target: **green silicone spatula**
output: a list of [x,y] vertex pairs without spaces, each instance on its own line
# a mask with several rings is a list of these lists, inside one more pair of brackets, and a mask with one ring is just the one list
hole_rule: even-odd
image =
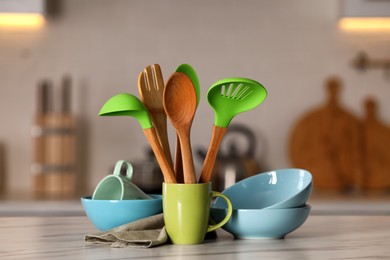
[[[191,80],[196,93],[196,104],[198,107],[198,105],[200,101],[200,86],[198,77],[195,71],[191,65],[187,64],[182,64],[177,67],[176,72],[180,72],[188,76]],[[183,169],[182,154],[180,146],[180,140],[178,135],[176,135],[176,145],[175,152],[174,167],[174,171],[176,175],[176,178],[178,183],[184,183]]]
[[131,94],[119,94],[110,98],[102,107],[99,113],[100,116],[130,116],[135,118],[139,123],[143,129],[145,135],[156,157],[158,163],[164,176],[164,181],[168,183],[175,183],[176,181],[174,173],[167,159],[161,146],[154,127],[152,124],[151,119],[147,110],[143,103],[136,97]]
[[227,78],[215,82],[210,88],[207,94],[207,98],[208,102],[213,109],[215,117],[214,122],[211,141],[209,147],[203,166],[199,182],[206,183],[210,181],[213,167],[220,144],[230,122],[237,114],[250,110],[261,104],[265,99],[267,95],[266,89],[259,83],[253,80],[245,78]]

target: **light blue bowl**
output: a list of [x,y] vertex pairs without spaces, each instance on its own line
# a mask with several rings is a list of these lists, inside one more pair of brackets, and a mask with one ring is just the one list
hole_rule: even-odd
[[[240,181],[221,192],[230,198],[234,209],[239,209],[292,208],[303,206],[307,203],[312,191],[312,177],[311,173],[302,169],[289,168],[291,169],[280,169],[255,175]],[[225,201],[217,198],[215,202],[214,206],[218,208],[226,208],[227,206]]]
[[[230,219],[222,228],[239,239],[281,239],[301,226],[305,222],[309,215],[311,207],[309,204],[302,207],[282,209],[234,209]],[[227,209],[223,208],[211,208],[211,217],[217,222],[221,221],[227,214]]]
[[162,195],[150,195],[153,199],[133,200],[92,200],[91,196],[86,196],[81,198],[82,205],[86,214],[92,223],[101,231],[109,230],[115,227],[140,219],[161,213],[162,213]]

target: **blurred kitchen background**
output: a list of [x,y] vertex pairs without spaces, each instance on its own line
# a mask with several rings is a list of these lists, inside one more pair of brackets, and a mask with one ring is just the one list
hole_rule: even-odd
[[[313,172],[316,194],[344,194],[363,197],[375,194],[376,198],[389,198],[390,176],[390,47],[390,29],[343,27],[342,18],[348,16],[390,16],[390,1],[294,0],[215,0],[211,1],[167,0],[61,0],[40,1],[29,0],[19,4],[28,6],[34,2],[45,7],[43,20],[36,18],[35,25],[0,25],[0,190],[3,200],[27,200],[53,198],[70,199],[91,193],[101,178],[110,173],[117,160],[124,159],[138,166],[136,174],[144,172],[147,163],[153,163],[145,136],[136,120],[129,118],[99,117],[98,112],[105,101],[115,94],[129,92],[138,95],[137,82],[139,73],[149,64],[160,63],[165,81],[181,62],[191,64],[197,72],[201,86],[201,99],[192,127],[191,134],[194,158],[198,172],[210,140],[213,121],[213,112],[206,100],[207,89],[218,79],[237,76],[252,78],[262,83],[268,89],[268,98],[255,110],[239,115],[233,120],[234,128],[224,141],[218,170],[248,176],[257,172],[290,167],[303,167]],[[171,147],[174,147],[175,134],[170,127]],[[13,1],[0,0],[0,9],[6,5]],[[378,27],[385,27],[385,21],[381,21]]]

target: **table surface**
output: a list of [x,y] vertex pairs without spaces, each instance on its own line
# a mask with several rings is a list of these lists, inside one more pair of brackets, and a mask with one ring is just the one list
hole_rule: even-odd
[[390,259],[390,215],[310,215],[306,222],[299,229],[287,235],[285,239],[236,240],[228,233],[220,229],[218,231],[218,239],[208,240],[199,245],[174,245],[168,244],[153,248],[146,249],[136,248],[112,248],[106,245],[95,245],[85,244],[83,240],[84,234],[97,231],[85,216],[68,216],[64,217],[54,216],[8,217],[0,217],[0,259],[140,259],[211,259],[215,260],[222,259],[354,259]]
[[[311,205],[311,213],[317,215],[390,215],[390,192],[385,195],[377,196],[342,196],[338,195],[314,196],[307,203]],[[0,198],[0,217],[15,216],[84,216],[85,214],[79,199],[67,200],[37,200],[31,199],[27,200],[23,197],[18,199],[14,197],[8,198]]]

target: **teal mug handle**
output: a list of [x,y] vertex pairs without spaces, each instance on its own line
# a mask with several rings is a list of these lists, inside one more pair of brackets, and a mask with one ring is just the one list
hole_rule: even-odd
[[126,166],[126,178],[131,181],[132,179],[133,172],[133,168],[131,164],[124,160],[120,160],[116,163],[113,174],[116,175],[121,176],[121,169],[124,163]]
[[224,219],[220,222],[216,224],[208,226],[207,232],[213,231],[221,227],[228,222],[232,214],[233,210],[232,204],[228,197],[227,196],[223,194],[218,192],[212,191],[212,196],[213,198],[217,197],[221,197],[222,198],[226,201],[227,205],[228,212]]

